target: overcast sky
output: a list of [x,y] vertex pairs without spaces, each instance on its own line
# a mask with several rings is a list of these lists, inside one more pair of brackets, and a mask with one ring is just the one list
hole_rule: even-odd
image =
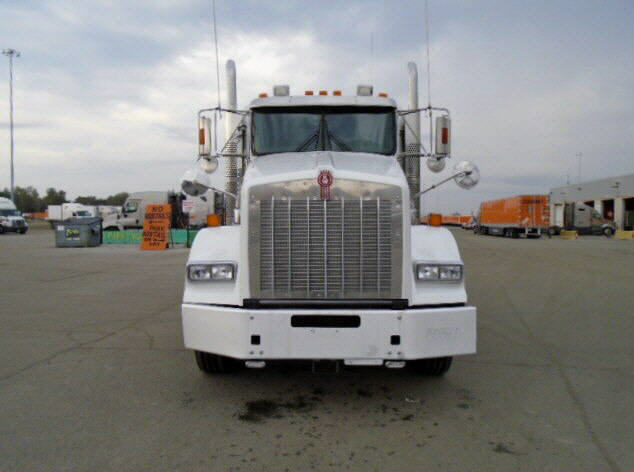
[[[50,186],[67,190],[70,197],[178,187],[181,174],[194,162],[196,147],[196,110],[216,103],[215,65],[211,40],[210,0],[170,0],[126,1],[0,0],[0,47],[18,49],[23,55],[15,61],[16,185],[33,185],[41,192]],[[483,200],[525,193],[547,193],[551,187],[577,180],[577,153],[582,153],[582,180],[634,172],[634,1],[467,1],[430,0],[432,104],[451,109],[453,130],[452,161],[471,159],[479,165],[483,177],[479,186],[467,192],[452,184],[430,193],[424,209],[447,212],[472,210]],[[308,89],[340,89],[352,95],[358,83],[373,83],[376,91],[386,91],[406,109],[407,61],[418,62],[421,98],[426,96],[424,2],[420,1],[217,1],[220,60],[236,59],[239,107],[277,83],[289,83],[293,94]],[[0,56],[0,187],[9,186],[8,61]],[[424,172],[423,180],[428,185],[448,174],[450,165],[441,175]],[[374,38],[374,55],[370,53],[370,36]]]

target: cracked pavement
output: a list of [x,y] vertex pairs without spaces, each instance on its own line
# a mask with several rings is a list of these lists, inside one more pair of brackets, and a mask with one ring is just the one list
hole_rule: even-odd
[[187,249],[174,249],[159,253],[138,251],[137,246],[55,249],[53,232],[36,224],[26,236],[0,234],[0,471],[27,470],[409,470],[634,471],[634,321],[634,243],[589,236],[576,241],[507,239],[475,235],[454,229],[465,261],[470,302],[478,307],[478,355],[455,358],[451,371],[442,379],[421,378],[402,370],[348,369],[338,375],[310,373],[310,367],[290,365],[209,378],[197,371],[192,353],[183,349],[179,310]]

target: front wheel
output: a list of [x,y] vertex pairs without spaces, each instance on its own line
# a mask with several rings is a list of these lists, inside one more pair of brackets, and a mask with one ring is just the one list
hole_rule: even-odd
[[450,357],[445,357],[422,359],[408,362],[408,365],[417,373],[427,376],[443,376],[450,368],[452,363],[453,357],[449,356]]
[[603,235],[609,238],[610,237],[613,235],[613,231],[612,228],[608,227],[607,227],[603,229]]
[[235,359],[200,351],[195,351],[196,362],[200,370],[208,374],[222,374],[231,372],[237,370],[240,362]]

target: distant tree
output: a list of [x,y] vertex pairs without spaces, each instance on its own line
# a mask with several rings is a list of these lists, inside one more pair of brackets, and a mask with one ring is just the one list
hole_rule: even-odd
[[121,192],[114,195],[108,196],[105,201],[105,205],[121,206],[124,204],[129,195],[127,192]]
[[37,191],[34,187],[30,186],[25,188],[19,187],[15,187],[15,200],[14,202],[16,206],[20,211],[29,213],[34,212],[39,212],[42,208],[42,204]]
[[98,199],[97,197],[93,196],[77,196],[79,197],[75,198],[75,202],[78,203],[91,206],[104,204],[104,200],[102,199]]
[[53,188],[49,188],[46,190],[46,194],[42,200],[42,204],[44,209],[50,205],[59,205],[67,202],[66,196],[66,192],[62,190],[57,190]]
[[5,189],[1,191],[0,192],[0,197],[11,198],[11,194],[9,189],[5,187]]

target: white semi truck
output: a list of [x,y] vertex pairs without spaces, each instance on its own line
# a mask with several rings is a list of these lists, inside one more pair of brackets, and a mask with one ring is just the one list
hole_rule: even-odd
[[16,232],[21,234],[25,234],[29,227],[21,213],[16,207],[12,200],[4,197],[0,197],[0,233],[9,232]]
[[[473,354],[476,350],[476,308],[467,304],[462,259],[453,236],[446,228],[419,225],[420,163],[424,158],[432,171],[442,170],[450,148],[449,110],[418,106],[416,65],[409,63],[409,109],[401,111],[387,94],[374,95],[371,86],[358,86],[356,95],[347,96],[338,91],[290,95],[288,86],[275,86],[271,97],[263,93],[241,112],[237,109],[235,64],[227,61],[228,105],[199,111],[199,164],[182,178],[183,192],[200,196],[210,189],[224,194],[225,226],[203,229],[195,239],[187,262],[182,314],[185,347],[194,350],[198,368],[208,373],[221,373],[243,366],[259,368],[274,360],[328,361],[335,365],[403,367],[407,364],[427,375],[442,375],[449,369],[454,355]],[[478,168],[464,160],[444,182],[453,179],[464,189],[475,185],[479,177]],[[226,160],[225,190],[210,187],[208,175],[216,169],[218,156]],[[425,149],[420,138],[420,115],[430,119],[430,147]],[[226,125],[224,146],[218,145],[216,125],[221,119]]]

